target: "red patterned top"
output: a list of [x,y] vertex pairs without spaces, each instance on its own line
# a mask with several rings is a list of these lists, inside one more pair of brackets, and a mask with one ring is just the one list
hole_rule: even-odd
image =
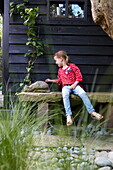
[[82,75],[79,68],[74,64],[70,64],[66,69],[59,68],[58,73],[57,79],[55,79],[55,81],[58,85],[62,85],[63,88],[66,84],[70,84],[70,85],[75,83],[75,81],[83,81]]

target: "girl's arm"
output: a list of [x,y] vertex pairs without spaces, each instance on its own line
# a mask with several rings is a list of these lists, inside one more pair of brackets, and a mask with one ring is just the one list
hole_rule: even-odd
[[46,79],[45,82],[50,82],[55,83],[57,82],[53,79]]
[[60,76],[60,71],[58,71],[58,74],[57,79],[46,79],[45,82],[57,83],[59,85],[63,84],[62,83]]

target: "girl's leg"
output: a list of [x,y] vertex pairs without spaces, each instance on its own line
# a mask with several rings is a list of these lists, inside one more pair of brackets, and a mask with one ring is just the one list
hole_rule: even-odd
[[92,105],[88,97],[86,92],[78,85],[78,87],[77,85],[75,89],[73,89],[73,92],[74,94],[79,96],[82,100],[84,104],[85,105],[88,112],[88,113],[92,114],[90,113],[95,112],[95,110]]
[[65,109],[66,115],[72,115],[72,113],[70,103],[70,98],[71,88],[70,90],[69,86],[64,86],[62,89],[62,94],[64,107]]
[[70,86],[64,86],[62,89],[62,94],[64,106],[67,118],[67,124],[66,122],[67,126],[68,126],[72,125],[72,121],[71,117],[72,113],[70,105],[70,95],[71,91],[69,87]]

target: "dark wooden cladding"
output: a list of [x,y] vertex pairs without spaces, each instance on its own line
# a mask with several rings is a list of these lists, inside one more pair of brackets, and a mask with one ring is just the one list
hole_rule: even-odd
[[[112,75],[113,73],[113,66],[110,66],[106,67],[106,70],[101,64],[100,66],[84,65],[76,65],[82,70],[80,71],[84,74],[90,74],[95,75],[96,73],[100,75]],[[54,65],[40,64],[35,64],[33,73],[44,73],[44,74],[48,73],[52,73],[56,74],[56,67]],[[21,64],[21,67],[20,64],[10,64],[9,69],[10,69],[10,73],[26,73],[26,64]]]
[[[47,20],[47,16],[45,15],[39,15],[39,18],[37,20],[37,25],[39,24],[43,25],[47,24],[45,25],[51,25],[49,24],[54,25],[59,25],[63,26],[68,25],[72,26],[73,25],[78,26],[83,25],[87,26],[90,25],[94,26],[96,24],[90,19],[92,18],[90,18],[86,20],[78,19],[80,20],[75,19],[71,19],[63,18],[59,19],[61,18],[57,18],[53,19],[53,17],[51,20]],[[10,19],[10,23],[11,25],[15,24],[19,25],[23,23],[23,20],[19,17],[21,16],[15,15],[11,18]]]
[[[108,38],[102,29],[96,25],[92,26],[87,26],[89,27],[83,26],[76,26],[76,29],[75,26],[72,25],[71,27],[66,25],[67,26],[63,27],[56,25],[51,25],[53,26],[47,25],[40,25],[40,35],[57,35],[55,34],[60,35],[79,35],[77,36],[82,35],[89,35],[90,37],[90,35],[94,36],[92,35],[96,36],[94,35],[102,36],[102,35],[107,37]],[[23,25],[10,25],[9,29],[10,33],[10,34],[14,35],[12,34],[16,35],[25,34],[26,36],[27,27]]]
[[[65,50],[68,54],[72,61],[74,63],[80,68],[83,75],[84,81],[82,83],[87,91],[111,91],[113,82],[113,42],[102,29],[98,25],[93,22],[91,14],[90,0],[87,0],[87,15],[85,19],[69,18],[53,18],[47,19],[47,0],[30,0],[30,3],[26,3],[26,7],[35,7],[39,6],[39,17],[37,20],[36,30],[38,31],[37,26],[39,27],[40,36],[44,42],[49,43],[49,49],[45,48],[45,54],[37,58],[35,64],[34,69],[32,73],[32,82],[39,80],[44,80],[47,78],[56,78],[58,69],[54,62],[53,57],[54,53],[59,50]],[[26,75],[26,70],[28,58],[23,55],[28,51],[28,47],[25,45],[27,41],[27,34],[26,36],[27,27],[23,25],[23,20],[18,15],[14,15],[13,17],[9,19],[7,26],[9,31],[8,33],[7,40],[5,39],[8,43],[8,49],[9,59],[7,56],[5,60],[7,66],[7,70],[4,70],[5,75],[7,72],[7,78],[9,85],[9,89],[14,93],[21,90],[18,83],[23,82]],[[14,0],[14,2],[21,3],[24,1],[22,0]],[[55,89],[57,86],[53,85],[52,89]],[[95,78],[97,80],[94,82]]]
[[[97,79],[95,83],[96,84],[101,84],[102,86],[102,84],[106,85],[112,82],[111,75],[103,75],[103,78],[100,74],[98,77],[97,75]],[[18,82],[23,82],[23,80],[25,76],[25,74],[21,73],[19,74],[11,74],[10,79],[10,80],[13,84],[13,82],[20,83]],[[83,74],[84,82],[83,80],[82,84],[86,83],[84,84],[92,84],[94,81],[94,75],[90,75],[90,74],[86,76],[84,75],[86,74]],[[41,76],[43,78],[41,79],[45,79],[48,75],[49,78],[50,74],[47,72],[46,74],[42,73],[36,73],[36,74]],[[38,80],[38,77],[37,79],[35,74],[32,74],[32,79],[34,80]],[[55,72],[54,74],[53,72],[52,75],[55,79],[56,75]]]
[[[47,0],[30,0],[30,4],[34,4],[35,6],[38,5],[46,5],[47,4]],[[13,0],[13,2],[18,3],[23,3],[23,0]],[[29,3],[26,3],[27,6]]]
[[[69,56],[72,61],[77,64],[88,65],[93,65],[91,66],[96,65],[109,66],[111,65],[112,67],[113,63],[113,56],[96,56],[97,59],[98,57],[98,60],[95,59],[95,56],[91,55],[93,56],[89,55],[91,56],[83,55],[73,55]],[[10,65],[11,63],[14,64],[23,64],[23,63],[27,64],[27,57],[23,57],[23,54],[17,54],[19,55],[11,54],[9,60]],[[37,58],[35,63],[40,64],[45,64],[49,63],[50,64],[54,64],[53,55],[45,55],[41,56]]]
[[[105,44],[105,40],[108,46],[110,45],[113,46],[113,44],[111,40],[110,41],[109,37],[103,36],[89,36],[83,35],[85,36],[78,35],[72,36],[74,35],[52,35],[52,32],[51,35],[41,35],[41,37],[42,41],[51,45],[64,45],[62,44],[69,45],[83,45],[87,46],[86,45],[90,46],[93,45],[106,46]],[[12,44],[25,44],[27,39],[27,36],[25,35],[10,35],[9,38],[9,43]]]
[[[50,49],[52,50],[48,50],[47,54],[52,54],[57,51],[59,50],[63,50],[62,49],[68,52],[68,54],[72,55],[76,54],[77,55],[112,55],[113,53],[113,46],[107,46],[107,45],[103,47],[104,46],[100,46],[96,45],[96,46],[91,45],[93,46],[89,45],[91,46],[81,45],[65,45],[65,46],[61,44],[57,45],[50,45]],[[10,55],[11,53],[15,54],[13,53],[18,54],[23,54],[27,52],[28,51],[28,47],[25,45],[10,45],[9,47],[9,51]]]

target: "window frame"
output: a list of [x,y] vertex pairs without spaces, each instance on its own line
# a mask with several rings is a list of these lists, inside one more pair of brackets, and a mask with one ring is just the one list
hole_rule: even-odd
[[[74,20],[78,21],[83,20],[87,20],[87,0],[47,0],[47,20],[69,20],[67,21],[72,20],[70,21]],[[68,4],[73,3],[80,3],[78,2],[83,2],[84,4],[84,17],[82,18],[69,18],[68,15]],[[51,17],[50,14],[50,3],[52,2],[61,3],[65,2],[66,7],[65,16],[63,17]]]

